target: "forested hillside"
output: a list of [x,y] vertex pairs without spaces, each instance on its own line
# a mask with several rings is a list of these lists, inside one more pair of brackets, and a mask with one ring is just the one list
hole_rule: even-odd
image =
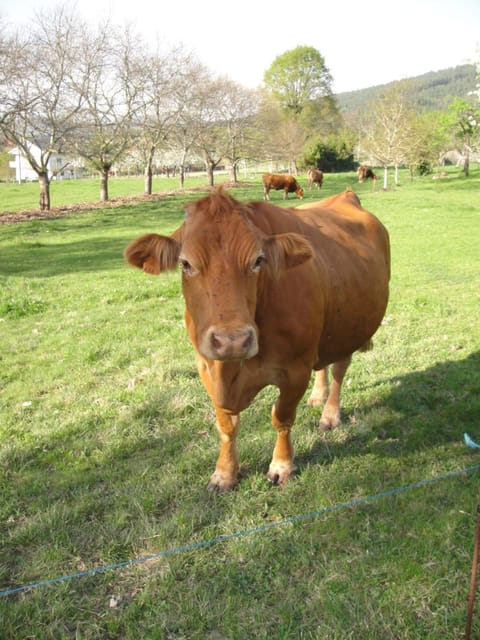
[[[411,92],[413,105],[417,107],[419,111],[428,110],[445,110],[455,97],[465,97],[475,88],[476,80],[475,65],[467,64],[451,68],[425,74],[405,80]],[[340,93],[335,96],[338,102],[341,112],[346,114],[363,109],[380,94],[393,85],[393,82],[388,84],[375,86],[360,90],[349,92]]]

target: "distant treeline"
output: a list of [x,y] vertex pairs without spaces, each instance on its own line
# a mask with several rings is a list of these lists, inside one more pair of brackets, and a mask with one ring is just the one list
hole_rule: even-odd
[[[472,63],[459,66],[439,71],[431,72],[405,80],[411,89],[412,99],[412,106],[417,106],[419,111],[430,110],[445,111],[455,97],[466,98],[470,92],[476,89],[476,70]],[[354,91],[335,94],[341,113],[348,114],[363,109],[379,95],[392,86],[393,82],[388,84],[376,86]]]

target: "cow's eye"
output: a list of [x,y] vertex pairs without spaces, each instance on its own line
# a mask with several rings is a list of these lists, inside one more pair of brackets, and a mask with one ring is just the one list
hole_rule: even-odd
[[260,270],[261,266],[265,261],[265,256],[261,253],[256,259],[252,265],[252,270],[253,272],[257,272]]
[[191,275],[193,270],[191,264],[186,259],[180,258],[179,263],[181,267],[183,272],[188,275]]

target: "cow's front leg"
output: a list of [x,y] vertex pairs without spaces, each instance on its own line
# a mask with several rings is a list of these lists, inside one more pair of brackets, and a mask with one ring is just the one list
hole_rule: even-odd
[[217,420],[216,424],[220,439],[220,451],[215,470],[210,479],[208,488],[213,491],[224,492],[233,488],[238,483],[238,474],[239,468],[236,442],[239,426],[239,415],[233,415],[225,413],[222,409],[216,407]]
[[277,432],[277,438],[268,472],[267,477],[271,482],[278,485],[282,485],[286,483],[291,475],[297,469],[293,461],[294,455],[293,446],[291,440],[291,429],[295,420],[297,407],[305,391],[308,381],[308,374],[306,380],[294,388],[290,387],[286,393],[280,390],[280,394],[272,409],[272,423]]

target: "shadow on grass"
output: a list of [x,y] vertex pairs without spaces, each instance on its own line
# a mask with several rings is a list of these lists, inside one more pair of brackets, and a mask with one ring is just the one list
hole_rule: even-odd
[[3,248],[0,263],[0,275],[5,276],[20,275],[24,277],[41,278],[77,273],[85,273],[124,268],[126,264],[122,254],[128,242],[121,239],[102,236],[74,242],[53,244],[36,242],[25,242],[20,245]]
[[190,198],[186,198],[180,202],[174,200],[160,203],[150,203],[104,211],[88,211],[83,214],[6,226],[7,233],[3,236],[0,254],[0,276],[50,277],[72,273],[83,273],[121,268],[125,265],[123,253],[128,243],[137,236],[149,232],[168,233],[180,225],[183,219],[183,204]]
[[342,415],[343,423],[339,428],[345,432],[347,436],[338,443],[334,432],[328,433],[309,450],[296,457],[299,465],[318,462],[326,463],[334,459],[353,455],[360,456],[372,453],[378,456],[400,457],[428,449],[456,443],[462,445],[464,432],[469,432],[474,439],[480,439],[480,424],[478,420],[480,413],[480,352],[475,352],[462,360],[441,362],[423,371],[418,371],[402,376],[395,376],[386,382],[390,385],[390,390],[381,399],[357,408],[362,413],[358,420],[351,415]]

